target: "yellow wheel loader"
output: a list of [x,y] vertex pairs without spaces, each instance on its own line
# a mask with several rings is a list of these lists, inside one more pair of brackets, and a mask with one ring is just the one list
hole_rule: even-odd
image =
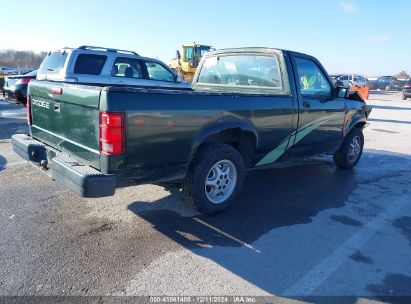
[[186,81],[191,82],[195,73],[200,60],[203,55],[208,52],[214,50],[211,46],[194,43],[190,44],[183,44],[181,50],[181,54],[179,50],[176,51],[176,58],[169,63],[169,67],[175,70],[177,74],[181,77]]

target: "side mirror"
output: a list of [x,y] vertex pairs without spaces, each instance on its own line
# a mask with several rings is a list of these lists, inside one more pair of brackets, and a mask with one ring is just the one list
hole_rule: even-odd
[[349,92],[348,88],[337,86],[335,89],[335,97],[340,98],[347,98],[349,93]]

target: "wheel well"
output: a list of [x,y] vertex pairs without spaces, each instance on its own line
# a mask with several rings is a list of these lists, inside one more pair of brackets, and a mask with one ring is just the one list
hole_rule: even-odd
[[214,142],[224,143],[229,145],[236,149],[241,154],[245,167],[247,168],[251,166],[252,156],[256,148],[257,141],[255,134],[250,131],[246,131],[242,129],[238,128],[230,128],[211,135],[205,138],[201,144],[199,148],[204,145]]
[[362,121],[363,122],[359,122],[354,125],[355,128],[363,129],[366,124],[366,122]]

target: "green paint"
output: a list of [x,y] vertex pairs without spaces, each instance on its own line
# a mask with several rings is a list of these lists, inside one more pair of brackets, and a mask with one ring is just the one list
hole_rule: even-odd
[[271,151],[262,159],[255,166],[260,166],[272,163],[279,159],[285,152],[300,141],[314,130],[318,128],[325,123],[330,120],[339,116],[340,115],[332,114],[334,115],[329,115],[318,119],[311,122],[303,126],[299,129],[295,131],[289,136],[284,139],[276,148]]

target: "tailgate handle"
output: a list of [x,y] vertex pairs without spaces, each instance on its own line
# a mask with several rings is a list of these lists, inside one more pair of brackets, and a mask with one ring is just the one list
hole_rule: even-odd
[[61,104],[56,102],[54,104],[54,111],[59,112],[61,111]]
[[303,107],[306,108],[310,108],[310,106],[311,106],[309,102],[303,102]]

